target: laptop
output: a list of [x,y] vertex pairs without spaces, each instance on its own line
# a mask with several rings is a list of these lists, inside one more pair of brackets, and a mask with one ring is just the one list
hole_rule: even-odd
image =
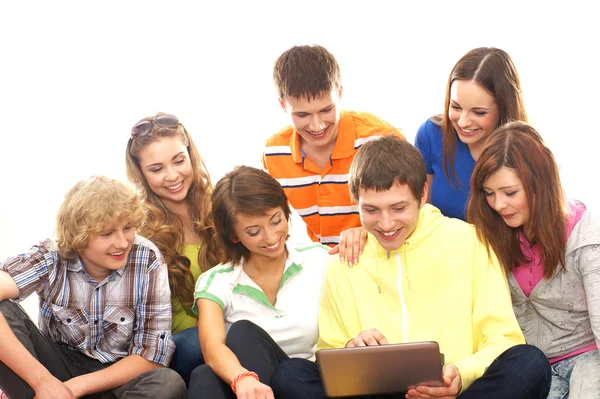
[[444,356],[440,352],[438,343],[433,341],[410,343],[320,350],[315,354],[325,392],[328,397],[337,397],[399,393],[405,393],[408,389],[418,385],[443,386],[442,369],[444,362]]

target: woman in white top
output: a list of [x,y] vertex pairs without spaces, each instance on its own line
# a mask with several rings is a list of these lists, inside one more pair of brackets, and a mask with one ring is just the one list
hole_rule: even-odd
[[273,370],[280,361],[292,356],[313,360],[318,336],[317,320],[318,304],[327,261],[328,248],[316,243],[303,248],[291,248],[285,244],[288,237],[290,212],[287,198],[279,183],[264,171],[242,165],[226,175],[216,184],[212,197],[212,212],[220,243],[226,252],[227,262],[204,273],[196,283],[194,310],[199,314],[198,329],[201,348],[206,364],[198,367],[192,372],[189,389],[190,398],[273,398],[269,383]]

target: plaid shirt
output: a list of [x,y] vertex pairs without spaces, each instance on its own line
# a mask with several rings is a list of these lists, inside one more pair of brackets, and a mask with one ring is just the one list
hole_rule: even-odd
[[128,355],[137,354],[152,362],[168,366],[175,347],[171,337],[171,304],[166,265],[161,252],[148,240],[137,235],[125,266],[113,272],[101,282],[97,282],[88,275],[81,261],[71,262],[61,259],[52,239],[42,241],[28,252],[8,259],[0,265],[0,269],[10,274],[20,290],[19,302],[35,291],[40,299],[39,327],[42,332],[53,341],[64,344],[104,363],[114,362]]

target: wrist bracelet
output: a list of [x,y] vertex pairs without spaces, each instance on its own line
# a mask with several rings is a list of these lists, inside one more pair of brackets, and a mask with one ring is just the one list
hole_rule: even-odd
[[231,388],[234,394],[235,392],[236,394],[236,385],[239,379],[246,376],[250,376],[254,378],[258,381],[260,381],[260,380],[258,376],[255,372],[249,371],[245,371],[236,375],[233,380],[231,384]]

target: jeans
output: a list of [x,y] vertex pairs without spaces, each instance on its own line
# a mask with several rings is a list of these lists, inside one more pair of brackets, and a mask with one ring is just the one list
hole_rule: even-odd
[[[528,345],[519,345],[509,349],[495,359],[484,374],[459,395],[458,399],[507,399],[545,399],[549,391],[551,378],[550,373],[550,366],[544,354],[538,348]],[[271,382],[271,387],[277,399],[297,399],[304,398],[308,399],[325,398],[325,395],[317,364],[303,359],[290,359],[281,362],[272,377]],[[362,398],[404,398],[405,393],[392,395],[364,396]]]
[[596,349],[563,360],[551,366],[552,376],[552,380],[550,392],[547,399],[567,399],[570,397],[574,399],[580,398],[591,399],[600,399],[600,352]]
[[[277,365],[288,357],[266,331],[249,321],[241,320],[231,326],[226,337],[226,345],[236,356],[242,366],[248,370],[256,372],[261,382],[270,386],[271,377]],[[229,399],[236,399],[235,395],[228,384],[218,377],[208,365],[200,365],[192,372],[188,392],[189,398]]]
[[[45,366],[51,374],[62,382],[75,377],[104,369],[115,363],[102,363],[64,345],[49,341],[39,330],[20,306],[10,300],[0,301],[0,310],[12,331],[25,348]],[[172,370],[165,368],[156,368],[141,374],[123,385],[108,391],[86,396],[91,399],[139,399],[152,397],[173,399],[186,397],[185,386],[180,376]],[[0,387],[10,399],[24,399],[33,398],[34,392],[29,385],[4,364],[0,362]]]
[[183,379],[187,386],[189,386],[190,377],[193,370],[198,366],[204,364],[204,360],[200,346],[197,327],[192,327],[179,332],[173,335],[173,340],[176,345],[176,348],[169,366],[178,373]]

